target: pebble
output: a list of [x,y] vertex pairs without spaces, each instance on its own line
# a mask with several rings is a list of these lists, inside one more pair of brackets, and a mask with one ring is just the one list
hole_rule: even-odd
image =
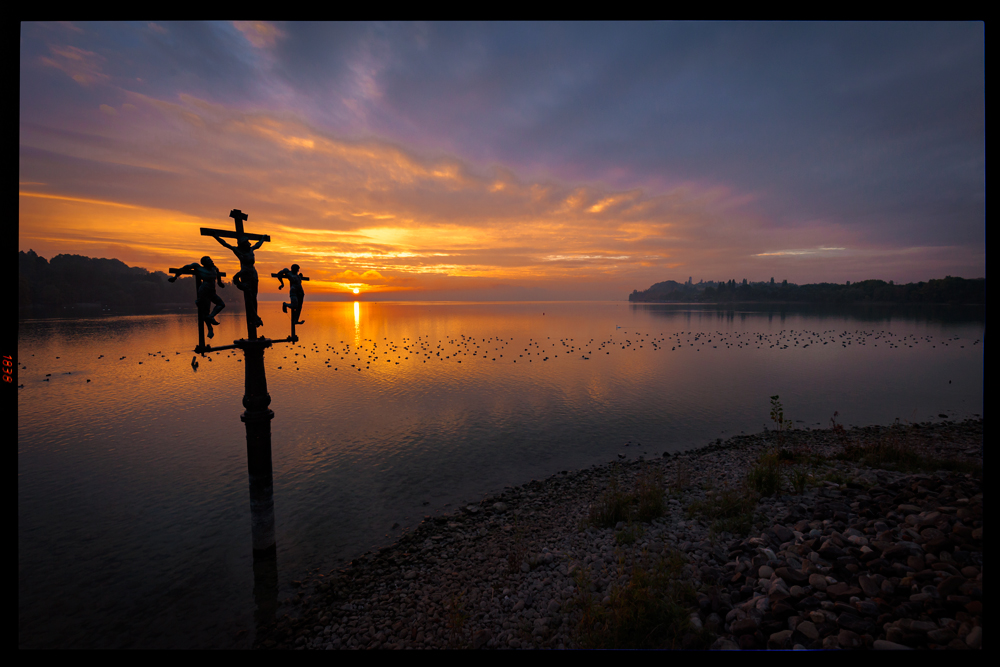
[[[803,492],[764,498],[758,503],[759,527],[749,535],[711,534],[708,523],[686,515],[688,506],[707,497],[702,481],[739,480],[762,452],[776,444],[771,431],[641,462],[623,462],[562,473],[517,487],[477,503],[461,503],[452,515],[429,517],[395,543],[355,559],[349,568],[305,576],[275,622],[257,633],[256,648],[504,649],[577,648],[581,572],[590,575],[590,595],[607,603],[640,555],[682,553],[686,572],[699,591],[699,605],[692,610],[691,625],[716,634],[712,649],[839,649],[982,648],[983,497],[980,478],[953,472],[906,474],[837,461],[828,469],[847,483],[826,483]],[[620,544],[626,526],[602,530],[586,524],[589,509],[616,474],[625,484],[648,465],[658,468],[671,491],[664,516],[642,526],[633,544]],[[907,445],[925,452],[982,463],[982,420],[906,426]],[[844,438],[866,441],[887,431],[883,426],[837,432],[822,430],[785,432],[783,446],[829,456],[841,450]]]

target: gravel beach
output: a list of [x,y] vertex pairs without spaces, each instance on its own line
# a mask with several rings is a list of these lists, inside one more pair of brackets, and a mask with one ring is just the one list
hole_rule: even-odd
[[[290,613],[257,634],[255,647],[294,649],[568,649],[616,645],[596,627],[621,610],[637,572],[672,562],[673,580],[687,589],[682,629],[652,642],[648,648],[729,649],[977,649],[982,647],[982,499],[983,423],[979,420],[843,429],[772,431],[736,437],[687,452],[563,472],[466,505],[449,515],[429,517],[396,543],[356,559],[345,569],[303,575]],[[780,462],[781,491],[755,499],[744,531],[711,515],[726,491],[735,494],[767,453]],[[650,521],[622,521],[607,529],[594,526],[594,510],[607,501],[609,489],[630,490],[643,480],[655,480],[663,489],[662,511]],[[870,465],[843,455],[881,442],[923,457],[923,468]]]

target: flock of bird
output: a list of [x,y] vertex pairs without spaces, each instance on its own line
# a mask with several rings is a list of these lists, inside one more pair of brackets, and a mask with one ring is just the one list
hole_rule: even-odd
[[[963,348],[967,342],[956,336],[937,338],[933,336],[897,335],[889,331],[783,330],[775,333],[703,331],[653,335],[648,333],[622,331],[619,337],[617,326],[614,334],[605,340],[564,338],[528,339],[524,342],[502,337],[479,338],[463,335],[437,340],[428,337],[402,338],[398,343],[385,337],[381,341],[367,338],[355,345],[343,342],[294,346],[304,351],[291,353],[292,367],[299,368],[297,356],[304,361],[308,355],[318,355],[327,367],[336,370],[369,370],[378,364],[397,365],[410,361],[425,363],[445,362],[460,364],[464,362],[517,363],[554,362],[558,359],[589,360],[595,355],[646,350],[653,352],[700,351],[704,349],[771,349],[808,348],[812,346],[838,345],[844,348],[882,345],[891,349],[911,348],[915,346],[946,347],[954,345]],[[148,352],[147,356],[170,361],[169,353]],[[199,366],[198,356],[193,356],[191,366],[196,372]],[[209,362],[222,351],[203,355]],[[236,350],[230,350],[228,355],[242,361]],[[982,339],[975,339],[970,345],[978,345]],[[47,373],[42,381],[48,381],[52,373]],[[127,357],[122,355],[117,361],[125,361]],[[288,360],[290,355],[286,354],[281,359]],[[29,370],[22,363],[21,370]]]
[[403,338],[398,344],[385,338],[381,343],[373,339],[366,339],[358,346],[340,340],[338,345],[326,343],[324,349],[314,342],[308,352],[324,357],[326,366],[339,370],[341,361],[359,371],[381,362],[398,365],[412,358],[422,363],[451,360],[455,363],[477,360],[504,362],[504,352],[511,363],[555,360],[561,356],[589,361],[595,353],[609,355],[616,350],[637,352],[648,344],[652,351],[695,349],[699,351],[707,345],[716,350],[720,345],[726,348],[787,349],[791,347],[807,348],[811,345],[839,344],[844,348],[854,345],[878,347],[879,342],[890,348],[912,347],[923,342],[934,348],[958,343],[959,337],[951,337],[936,341],[933,336],[898,336],[886,331],[822,332],[783,330],[775,334],[704,332],[683,332],[657,337],[636,332],[630,337],[597,341],[593,338],[579,342],[571,338],[537,340],[529,337],[523,348],[512,338],[476,338],[463,335],[435,342],[424,338]]

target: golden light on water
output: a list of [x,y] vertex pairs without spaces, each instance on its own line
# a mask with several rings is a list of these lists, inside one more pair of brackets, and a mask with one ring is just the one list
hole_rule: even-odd
[[354,318],[355,340],[355,345],[356,347],[360,345],[360,306],[359,302],[355,301],[353,305]]

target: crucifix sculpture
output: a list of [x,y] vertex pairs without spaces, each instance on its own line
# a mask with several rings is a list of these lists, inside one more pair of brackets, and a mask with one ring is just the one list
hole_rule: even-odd
[[277,273],[272,273],[271,276],[279,279],[279,290],[284,288],[284,280],[288,280],[290,285],[290,303],[282,302],[282,311],[287,313],[289,306],[292,310],[291,319],[291,333],[290,338],[296,341],[298,340],[295,330],[296,325],[306,323],[299,319],[304,298],[304,291],[302,287],[302,282],[311,280],[300,273],[298,264],[294,264],[288,269],[283,269]]
[[[214,338],[213,325],[220,324],[214,317],[226,306],[215,290],[216,282],[221,287],[226,287],[221,278],[227,274],[219,271],[210,257],[206,256],[201,259],[201,263],[193,263],[178,269],[170,268],[169,272],[175,274],[167,280],[174,283],[180,275],[194,275],[196,288],[196,304],[198,308],[199,344],[195,351],[200,352],[206,349],[205,336],[205,327],[208,326],[208,339]],[[209,309],[214,302],[216,307],[209,313]]]
[[[201,235],[214,237],[219,243],[233,251],[241,263],[241,268],[232,280],[243,292],[246,305],[247,338],[233,341],[233,345],[215,347],[205,342],[204,327],[209,326],[209,339],[215,335],[211,325],[219,324],[213,317],[225,306],[214,290],[216,281],[223,287],[221,277],[227,275],[217,270],[210,257],[204,257],[201,264],[190,264],[180,269],[170,269],[172,283],[179,275],[192,274],[196,277],[199,312],[199,343],[194,352],[204,355],[208,352],[237,348],[244,351],[245,391],[242,401],[246,411],[240,416],[245,425],[250,485],[252,539],[255,571],[261,574],[268,590],[276,580],[274,573],[276,548],[274,518],[270,420],[274,418],[274,412],[268,408],[272,398],[268,395],[263,352],[274,343],[298,341],[294,333],[294,318],[292,333],[288,338],[274,340],[257,336],[256,329],[262,324],[257,313],[258,276],[254,264],[254,251],[270,240],[268,235],[246,233],[243,224],[249,216],[234,208],[229,215],[235,220],[236,231],[201,228]],[[236,247],[224,242],[222,238],[236,238]],[[208,312],[212,303],[216,304],[215,311]],[[297,314],[302,308],[300,294]],[[271,604],[258,603],[260,609]]]
[[[240,261],[241,269],[233,278],[233,284],[243,291],[247,316],[247,330],[249,339],[257,339],[256,328],[263,324],[257,313],[257,296],[259,284],[258,275],[254,266],[255,261],[254,252],[265,242],[270,242],[270,236],[261,234],[251,234],[244,231],[244,223],[249,217],[238,209],[233,209],[229,215],[235,222],[236,232],[206,228],[200,228],[201,235],[214,237],[219,243],[233,252]],[[238,242],[235,247],[225,242],[221,238],[234,238]],[[252,239],[258,242],[253,245],[249,244]]]

